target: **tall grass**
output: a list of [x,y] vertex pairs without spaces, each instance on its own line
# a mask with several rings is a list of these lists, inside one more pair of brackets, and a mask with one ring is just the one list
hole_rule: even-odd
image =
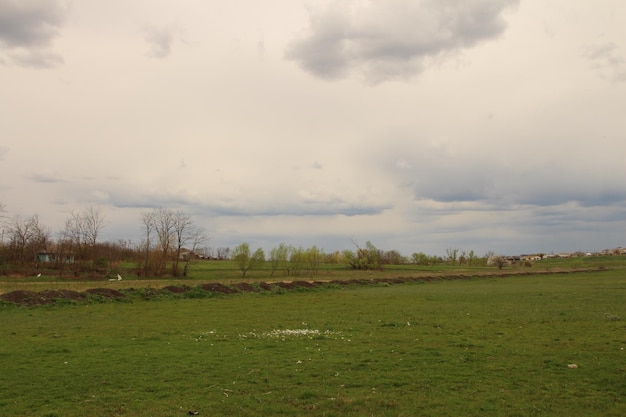
[[0,416],[183,416],[190,410],[213,416],[303,415],[318,416],[572,416],[626,416],[626,276],[619,270],[606,272],[445,281],[420,284],[355,287],[280,293],[243,294],[204,299],[162,299],[154,301],[53,306],[29,309],[6,306],[0,309]]

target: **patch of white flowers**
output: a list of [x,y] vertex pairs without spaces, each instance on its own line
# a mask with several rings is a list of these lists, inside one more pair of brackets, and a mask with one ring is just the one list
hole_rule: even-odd
[[197,342],[201,341],[205,341],[209,339],[213,339],[217,336],[215,331],[213,330],[211,331],[195,332],[194,334],[189,336],[191,339]]
[[305,337],[311,339],[322,336],[334,335],[338,333],[328,330],[322,332],[317,329],[311,329],[304,328],[300,329],[276,329],[266,332],[258,333],[253,331],[246,334],[241,334],[238,336],[242,339],[251,338],[280,339],[285,339],[288,337]]
[[[266,339],[285,340],[295,338],[304,338],[308,339],[325,338],[329,338],[351,342],[350,338],[346,338],[342,333],[329,330],[321,331],[317,329],[312,329],[303,327],[294,329],[276,329],[263,332],[259,332],[255,330],[247,333],[238,334],[239,340],[252,339]],[[231,339],[227,336],[218,334],[214,329],[210,331],[202,331],[194,332],[188,336],[182,335],[188,337],[192,340],[197,342],[210,341],[226,341]],[[307,323],[301,323],[306,327]]]

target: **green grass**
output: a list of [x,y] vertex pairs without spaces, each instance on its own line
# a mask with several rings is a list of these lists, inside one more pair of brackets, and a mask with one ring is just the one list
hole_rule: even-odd
[[622,416],[626,414],[626,274],[618,269],[604,272],[444,281],[421,284],[355,287],[279,293],[245,294],[199,299],[171,299],[79,305],[59,305],[29,309],[3,305],[0,315],[0,416],[181,416],[194,409],[206,416],[308,415],[313,416]]

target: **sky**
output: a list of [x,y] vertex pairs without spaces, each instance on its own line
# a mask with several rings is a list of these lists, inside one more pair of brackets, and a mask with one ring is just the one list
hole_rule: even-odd
[[7,217],[36,215],[55,237],[71,214],[94,206],[106,218],[102,240],[141,239],[141,214],[158,207],[184,211],[211,236],[209,247],[232,247],[244,242],[267,251],[281,243],[336,251],[371,242],[380,249],[443,255],[450,248],[507,254],[601,250],[626,245],[626,2],[618,0],[261,0],[0,0],[0,199]]

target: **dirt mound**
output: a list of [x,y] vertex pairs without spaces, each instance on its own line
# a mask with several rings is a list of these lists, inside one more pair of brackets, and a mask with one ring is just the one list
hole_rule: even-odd
[[206,291],[225,294],[230,294],[239,292],[235,289],[229,287],[220,283],[210,283],[206,284],[203,284],[199,287]]
[[187,286],[188,285],[176,286],[171,285],[169,286],[163,287],[162,289],[170,292],[174,294],[180,294],[185,293],[191,290],[191,287]]
[[11,292],[0,295],[0,300],[4,302],[9,302],[21,305],[25,305],[30,306],[45,303],[45,298],[40,293],[29,291],[20,290],[16,290]]
[[363,279],[351,279],[347,280],[332,280],[328,282],[331,284],[344,286],[355,285],[365,285],[370,284],[374,281]]
[[303,281],[293,281],[292,283],[293,287],[298,288],[313,288],[317,286],[313,283],[315,282]]
[[277,287],[290,290],[290,289],[294,289],[295,287],[292,282],[287,282],[281,281],[283,282],[278,282],[271,284],[276,286],[278,286]]
[[241,292],[259,292],[260,290],[259,288],[252,285],[248,283],[236,283],[238,284],[231,285],[231,287]]
[[40,294],[52,303],[57,300],[69,300],[78,301],[83,300],[86,298],[85,294],[80,293],[75,291],[67,290],[47,290],[40,293]]
[[[154,288],[142,288],[138,290],[138,292],[146,299],[150,299],[155,298],[160,296],[164,293],[162,290]],[[137,291],[137,290],[131,288],[127,291]]]
[[89,289],[85,291],[87,293],[113,299],[118,299],[126,297],[123,293],[114,289],[104,288],[95,288],[93,289]]
[[408,279],[404,278],[382,278],[378,279],[374,279],[373,281],[377,283],[381,283],[394,284],[404,283],[408,281]]

